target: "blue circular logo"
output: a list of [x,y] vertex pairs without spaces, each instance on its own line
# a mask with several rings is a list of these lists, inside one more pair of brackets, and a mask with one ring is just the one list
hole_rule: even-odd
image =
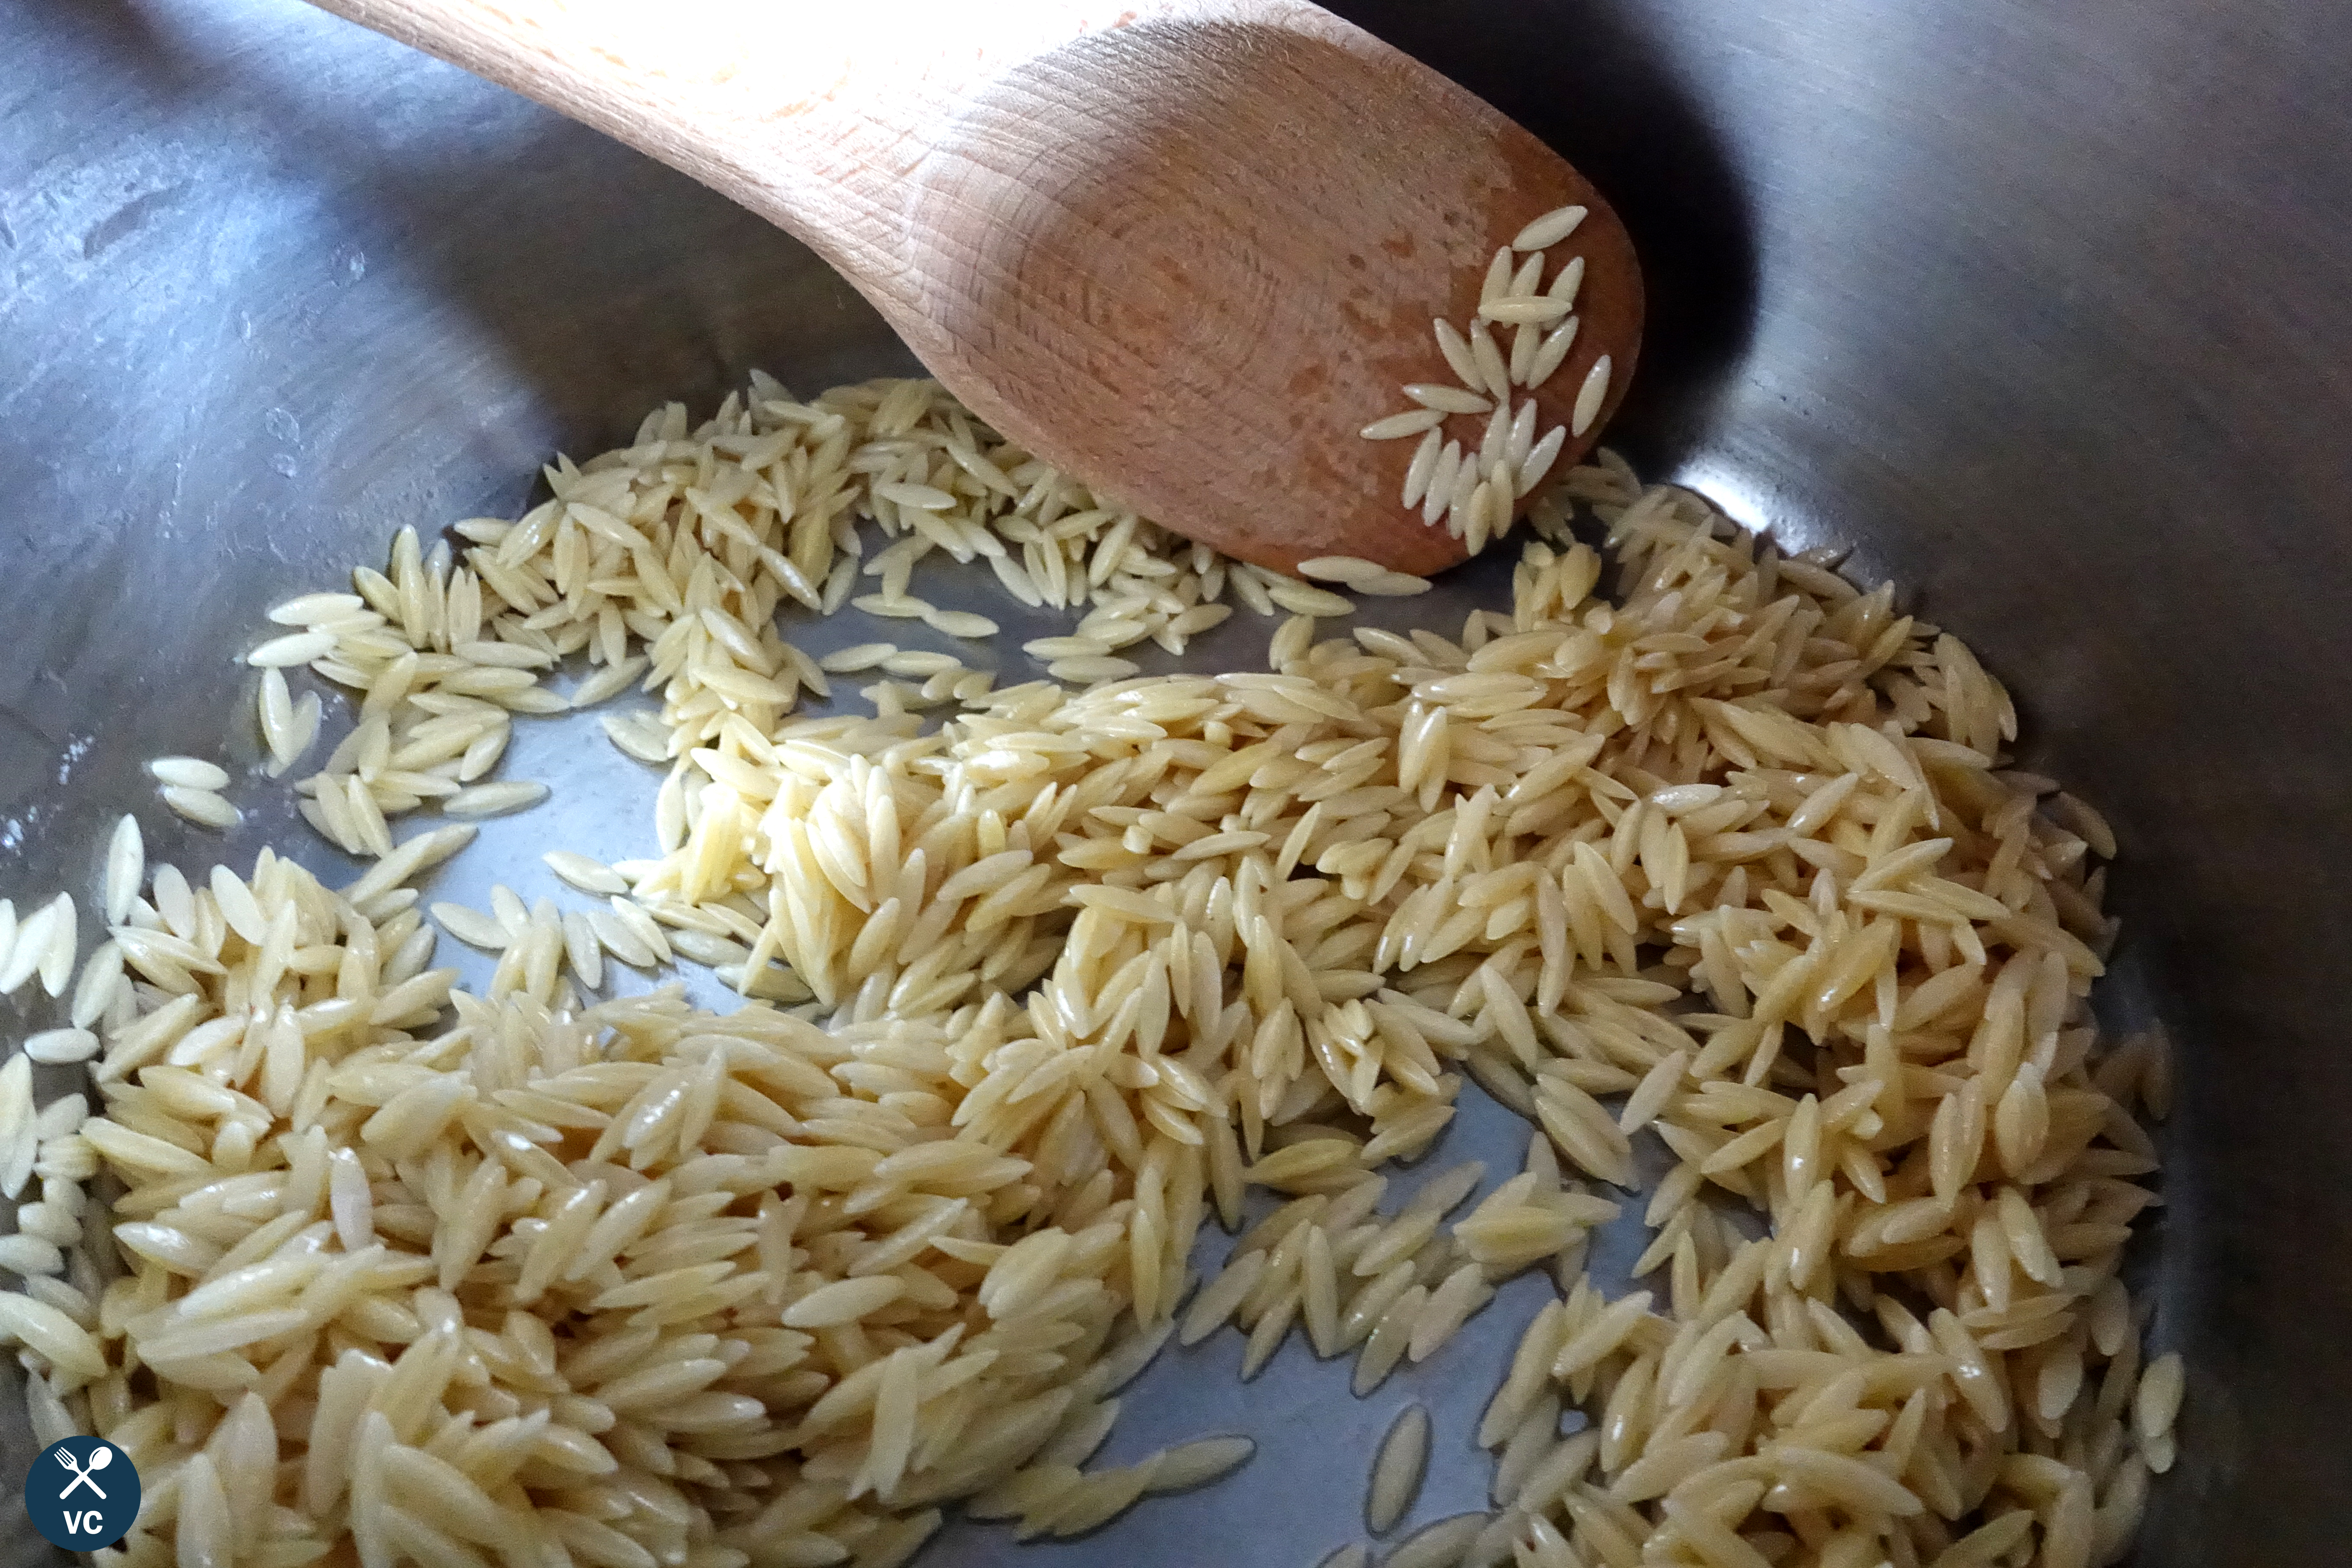
[[61,1439],[37,1457],[25,1482],[25,1504],[32,1522],[46,1539],[63,1549],[86,1552],[114,1544],[125,1535],[140,1511],[141,1486],[135,1468],[125,1451],[101,1439],[77,1436]]

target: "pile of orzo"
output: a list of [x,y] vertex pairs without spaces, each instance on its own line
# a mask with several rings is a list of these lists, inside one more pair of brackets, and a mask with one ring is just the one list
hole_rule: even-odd
[[[1253,1368],[1298,1328],[1320,1356],[1353,1352],[1359,1392],[1437,1349],[1516,1272],[1556,1278],[1476,1435],[1497,1454],[1494,1510],[1430,1525],[1389,1561],[1570,1568],[2087,1564],[2118,1557],[2172,1448],[2178,1358],[2141,1365],[2144,1314],[2119,1278],[2167,1090],[2160,1040],[2102,1041],[2085,1003],[2110,942],[2096,815],[2008,763],[2011,702],[1958,640],[1604,459],[1538,499],[1509,604],[1442,633],[1315,635],[1353,601],[1177,541],[1000,440],[928,382],[874,383],[800,403],[765,377],[698,430],[673,405],[621,450],[548,471],[553,496],[520,520],[460,522],[461,555],[402,534],[387,571],[285,605],[254,658],[272,774],[295,770],[323,723],[286,677],[304,666],[350,696],[351,728],[299,791],[309,820],[373,868],[338,889],[282,855],[189,879],[118,832],[94,897],[110,935],[76,970],[72,901],[0,914],[0,989],[41,980],[67,1014],[0,1071],[0,1185],[40,1188],[0,1252],[25,1286],[0,1299],[39,1436],[104,1435],[145,1479],[141,1521],[110,1563],[898,1564],[936,1530],[943,1503],[1066,1536],[1247,1460],[1248,1440],[1211,1436],[1124,1467],[1087,1468],[1129,1380],[1173,1332],[1247,1331]],[[393,831],[403,813],[497,814],[545,792],[493,777],[514,716],[593,703],[643,685],[662,710],[606,721],[617,746],[664,768],[651,857],[612,866],[545,845],[582,903],[420,904],[415,884],[474,830]],[[1024,603],[1087,609],[1034,651],[1057,679],[1002,689],[953,656],[874,643],[814,659],[779,628],[845,607],[983,637],[995,623],[914,595],[911,574],[931,553],[986,563]],[[1432,1148],[1470,1079],[1538,1124],[1527,1166],[1465,1205],[1483,1173],[1456,1167],[1391,1200],[1381,1167]],[[1266,672],[1141,676],[1122,649],[1183,647],[1231,610],[1288,611]],[[1610,1300],[1581,1265],[1649,1140],[1664,1146],[1641,1290]],[[1425,1412],[1383,1446],[1371,1491],[1376,1531],[1403,1515],[1431,1446]],[[687,959],[752,999],[726,1014],[607,983]],[[157,782],[195,821],[233,821],[226,777],[163,758]],[[499,955],[478,994],[432,964],[439,931]],[[871,717],[795,713],[856,670],[878,671]],[[35,1108],[30,1064],[87,1061],[92,1093]],[[1257,1217],[1207,1283],[1188,1272],[1204,1221],[1234,1226]],[[1604,528],[1617,578],[1570,530],[1570,505]]]

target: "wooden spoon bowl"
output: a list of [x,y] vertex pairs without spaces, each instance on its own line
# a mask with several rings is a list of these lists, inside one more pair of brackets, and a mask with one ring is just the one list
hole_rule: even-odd
[[[1553,471],[1587,448],[1622,394],[1637,349],[1643,298],[1631,243],[1609,205],[1561,157],[1467,90],[1326,11],[1294,0],[1141,0],[1119,9],[1073,0],[875,6],[848,16],[737,0],[322,0],[327,7],[521,91],[679,168],[792,232],[845,272],[950,390],[1003,434],[1129,508],[1234,556],[1285,570],[1312,556],[1353,555],[1423,575],[1462,558],[1464,544],[1400,504],[1414,440],[1367,441],[1363,426],[1410,406],[1403,384],[1454,382],[1432,331],[1434,317],[1468,327],[1491,257],[1535,216],[1573,203],[1591,212],[1549,259],[1586,258],[1578,334],[1565,363],[1534,392],[1539,429],[1568,425],[1592,363],[1612,358],[1607,395]],[[1486,416],[1456,415],[1446,433],[1475,451]]]

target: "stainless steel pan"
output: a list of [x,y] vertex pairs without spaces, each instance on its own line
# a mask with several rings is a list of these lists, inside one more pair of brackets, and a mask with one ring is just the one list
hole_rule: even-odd
[[[1620,203],[1650,268],[1654,332],[1615,440],[1649,473],[1688,480],[1794,542],[1853,544],[1854,571],[1906,584],[1921,612],[1964,633],[2022,696],[2036,762],[2110,811],[2125,844],[2111,901],[2127,923],[2112,1005],[2168,1016],[2183,1050],[2156,1278],[2161,1337],[2189,1354],[2183,1463],[2158,1487],[2138,1563],[2280,1565],[2341,1560],[2352,1365],[2341,1345],[2352,1269],[2352,1008],[2346,1005],[2352,765],[2352,10],[2300,0],[2075,0],[2064,5],[1824,0],[1354,0],[1339,8],[1487,96],[1560,146]],[[222,842],[167,825],[137,763],[167,750],[252,760],[236,649],[264,606],[381,550],[394,527],[515,508],[540,460],[623,438],[654,400],[704,405],[754,363],[804,387],[909,367],[872,313],[806,252],[688,182],[498,90],[286,0],[5,0],[0,58],[0,893],[85,886],[110,816],[144,806],[155,853],[219,857]],[[1166,1503],[1090,1542],[1020,1552],[1021,1563],[1306,1563],[1349,1534],[1369,1446],[1404,1390],[1358,1405],[1334,1375],[1285,1360],[1247,1391],[1214,1348],[1151,1373],[1151,1431],[1256,1430],[1270,1450],[1223,1490]],[[1484,1476],[1459,1441],[1530,1300],[1487,1314],[1484,1336],[1414,1391],[1439,1403],[1442,1460],[1424,1512],[1468,1506]],[[542,777],[601,780],[602,754],[551,730],[532,744]],[[0,1406],[0,1508],[13,1510],[30,1444],[18,1412]],[[1003,1531],[961,1531],[933,1551],[945,1564],[1014,1560]],[[233,850],[294,831],[284,813],[254,816]],[[0,1556],[30,1563],[44,1550],[19,1520]],[[1459,1138],[1500,1148],[1517,1133],[1492,1116]]]

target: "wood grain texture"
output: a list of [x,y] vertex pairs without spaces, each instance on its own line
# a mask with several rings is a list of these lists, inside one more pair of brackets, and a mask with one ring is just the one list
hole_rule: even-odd
[[[1346,552],[1424,574],[1460,559],[1461,545],[1397,504],[1413,441],[1364,442],[1357,430],[1407,405],[1402,383],[1452,379],[1430,331],[1433,315],[1468,324],[1489,257],[1536,215],[1577,201],[1593,213],[1550,258],[1587,257],[1575,352],[1538,394],[1542,427],[1565,423],[1588,366],[1605,352],[1616,367],[1600,430],[1631,377],[1643,305],[1632,246],[1606,203],[1558,154],[1469,92],[1320,8],[1289,0],[1155,0],[1117,8],[1074,0],[835,8],[719,0],[325,0],[327,8],[449,59],[603,130],[702,181],[794,234],[845,273],[951,390],[1012,439],[1083,476],[1104,494],[1235,556],[1287,570],[1300,558]],[[1485,418],[1463,416],[1448,430],[1475,449]]]

